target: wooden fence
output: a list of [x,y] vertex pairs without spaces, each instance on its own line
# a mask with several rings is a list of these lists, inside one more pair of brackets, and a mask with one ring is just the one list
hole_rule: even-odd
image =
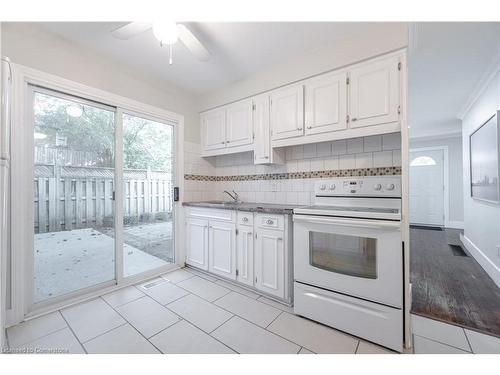
[[[113,199],[114,183],[114,169],[108,168],[73,166],[59,166],[51,164],[35,164],[35,170],[34,187],[35,233],[40,233],[93,227],[112,226],[114,219],[114,203]],[[170,173],[145,170],[124,170],[124,218],[125,224],[130,224],[153,221],[159,219],[168,219],[172,210],[172,190]]]

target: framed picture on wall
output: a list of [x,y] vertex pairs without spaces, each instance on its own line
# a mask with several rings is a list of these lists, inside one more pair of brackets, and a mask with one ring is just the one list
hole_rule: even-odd
[[500,204],[500,185],[499,181],[500,169],[499,163],[500,155],[500,129],[499,124],[500,110],[470,135],[470,156],[471,178],[471,196],[475,199]]

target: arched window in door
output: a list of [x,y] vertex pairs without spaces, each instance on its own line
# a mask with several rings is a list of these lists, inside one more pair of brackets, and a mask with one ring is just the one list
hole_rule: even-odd
[[431,157],[427,156],[420,156],[418,157],[417,157],[411,161],[410,166],[429,166],[436,165],[436,161]]

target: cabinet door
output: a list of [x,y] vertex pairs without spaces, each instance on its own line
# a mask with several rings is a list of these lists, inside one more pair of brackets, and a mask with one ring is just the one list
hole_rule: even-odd
[[226,133],[226,113],[225,108],[219,108],[200,114],[201,124],[201,129],[202,133],[201,135],[203,147],[204,150],[211,150],[223,148],[225,147]]
[[398,121],[399,116],[398,112],[399,100],[399,74],[398,65],[399,61],[397,57],[394,57],[364,64],[350,70],[349,74],[350,78],[349,89],[349,100],[351,127],[354,128],[380,124]]
[[253,227],[246,225],[239,225],[236,244],[237,254],[236,252],[237,264],[237,281],[250,286],[254,286],[254,240]]
[[248,99],[231,104],[226,107],[226,147],[232,147],[245,145],[253,143],[253,133],[252,110],[252,100]]
[[347,107],[347,83],[346,85],[347,73],[341,74],[327,75],[311,80],[305,85],[305,135],[323,133],[346,129],[347,125],[346,117]]
[[271,103],[271,138],[275,140],[301,136],[304,134],[304,105],[303,86],[301,85],[284,88],[273,92],[270,97]]
[[263,95],[255,98],[253,102],[254,106],[254,114],[253,118],[256,141],[254,144],[254,157],[255,163],[271,163],[270,156],[271,158],[270,137],[270,100],[268,95]]
[[236,250],[235,237],[235,224],[231,223],[212,221],[210,221],[209,230],[209,272],[232,279],[236,279],[236,273],[235,254]]
[[254,271],[255,275],[255,287],[262,291],[280,298],[284,298],[284,250],[284,235],[283,231],[260,229],[257,231],[255,251],[255,267]]
[[186,263],[204,270],[208,270],[208,220],[203,220],[190,218],[186,218],[186,236],[185,240],[186,246]]

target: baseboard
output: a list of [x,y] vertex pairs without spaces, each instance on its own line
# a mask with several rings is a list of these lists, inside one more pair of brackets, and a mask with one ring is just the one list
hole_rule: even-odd
[[475,259],[492,279],[500,289],[500,270],[480,249],[467,237],[463,234],[460,234],[460,239],[468,251]]
[[464,222],[462,221],[448,221],[445,223],[445,227],[447,228],[460,229],[464,229]]

